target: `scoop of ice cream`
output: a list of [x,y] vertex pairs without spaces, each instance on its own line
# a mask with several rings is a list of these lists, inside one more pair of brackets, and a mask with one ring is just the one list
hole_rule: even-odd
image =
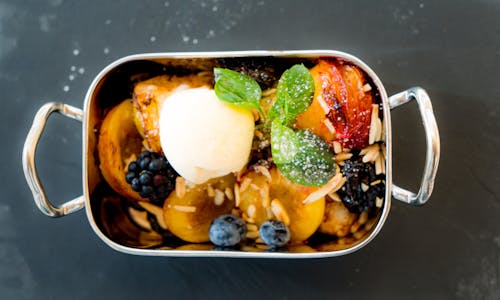
[[213,90],[208,88],[194,88],[173,93],[164,103],[160,113],[160,140],[162,149],[173,168],[183,177],[189,181],[198,184],[202,183],[212,178],[223,176],[232,172],[239,172],[248,161],[250,153],[254,131],[254,119],[252,114],[249,110],[237,108],[220,101]]

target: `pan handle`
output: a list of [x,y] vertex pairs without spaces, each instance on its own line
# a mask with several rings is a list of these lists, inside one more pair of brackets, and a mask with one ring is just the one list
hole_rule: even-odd
[[46,215],[52,217],[60,217],[77,211],[84,207],[85,202],[85,198],[81,196],[57,206],[52,205],[47,198],[43,187],[38,176],[35,163],[35,155],[38,143],[47,122],[51,114],[55,112],[59,113],[69,118],[77,120],[81,122],[83,118],[83,110],[61,103],[50,102],[45,104],[40,108],[35,116],[32,126],[28,134],[24,145],[22,159],[24,174],[38,208]]
[[392,196],[398,200],[410,204],[419,206],[425,204],[432,192],[438,167],[440,154],[440,139],[437,124],[434,115],[430,99],[427,93],[423,88],[417,87],[413,87],[389,97],[389,103],[391,110],[400,106],[413,100],[417,101],[426,135],[426,157],[423,175],[420,188],[417,194],[393,184],[392,187]]

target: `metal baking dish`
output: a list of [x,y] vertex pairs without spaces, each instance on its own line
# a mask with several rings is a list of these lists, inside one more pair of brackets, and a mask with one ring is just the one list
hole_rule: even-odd
[[[389,213],[392,196],[397,200],[413,205],[422,205],[427,201],[432,191],[437,170],[440,152],[440,143],[438,130],[429,97],[421,87],[414,87],[392,96],[388,97],[381,81],[371,68],[359,59],[349,54],[337,51],[312,50],[314,51],[250,51],[183,53],[161,53],[141,54],[124,57],[112,63],[101,71],[93,81],[87,92],[83,110],[61,103],[46,103],[37,113],[26,140],[23,151],[23,167],[26,179],[31,190],[36,204],[43,213],[51,217],[58,217],[68,215],[85,207],[87,218],[94,232],[108,245],[115,250],[136,255],[169,256],[253,257],[272,258],[312,258],[341,256],[358,250],[370,242],[380,231]],[[211,70],[215,58],[239,58],[257,57],[269,57],[286,60],[312,60],[318,58],[337,58],[351,63],[364,71],[378,93],[383,109],[383,124],[385,131],[386,155],[385,160],[386,180],[385,199],[377,217],[376,223],[364,237],[354,243],[340,247],[324,247],[322,251],[299,250],[287,252],[273,252],[235,251],[195,250],[176,250],[167,246],[148,249],[131,246],[111,238],[105,233],[96,215],[96,208],[101,200],[93,195],[101,180],[100,173],[94,158],[97,143],[95,131],[96,126],[102,119],[102,111],[127,97],[126,88],[131,82],[131,78],[148,74],[161,73],[163,69],[181,67],[186,69]],[[38,142],[48,118],[55,111],[65,116],[83,122],[83,195],[58,206],[52,205],[47,198],[37,173],[35,162],[35,154]],[[427,147],[424,170],[419,191],[415,193],[392,184],[392,170],[391,155],[392,151],[390,110],[416,99],[420,111],[425,131]],[[202,247],[187,247],[193,249]]]

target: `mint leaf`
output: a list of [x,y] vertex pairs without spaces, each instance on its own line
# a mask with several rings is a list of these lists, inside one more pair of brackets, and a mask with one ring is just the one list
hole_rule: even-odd
[[248,76],[232,70],[221,68],[214,68],[215,83],[214,90],[217,96],[221,101],[235,105],[239,107],[260,110],[261,89],[257,82]]
[[282,164],[291,162],[294,158],[297,152],[298,148],[299,141],[294,131],[290,128],[283,125],[277,120],[273,120],[271,127],[271,148],[273,160],[276,164]]
[[[276,163],[281,173],[290,180],[303,185],[310,186],[321,186],[327,183],[335,174],[336,164],[335,166],[334,156],[329,147],[322,139],[313,133],[307,130],[301,130],[294,132],[295,140],[291,142],[296,144],[297,148],[292,158],[284,163]],[[273,160],[274,158],[274,148],[273,150]]]
[[275,103],[268,113],[269,117],[272,119],[276,118],[281,115],[285,123],[286,124],[290,124],[295,118],[299,114],[305,111],[311,104],[314,92],[314,81],[308,69],[302,64],[297,64],[284,72],[279,81],[277,89],[277,99]]

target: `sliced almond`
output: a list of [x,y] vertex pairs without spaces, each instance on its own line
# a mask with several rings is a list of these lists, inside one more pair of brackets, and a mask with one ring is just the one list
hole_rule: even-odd
[[342,148],[341,144],[337,141],[334,141],[333,144],[334,152],[337,154],[342,152]]
[[164,218],[163,214],[163,210],[162,208],[145,201],[140,201],[137,203],[146,210],[155,216],[160,227],[161,227],[166,230],[167,228]]
[[372,89],[371,85],[368,83],[366,83],[362,88],[363,92],[366,92],[364,93],[371,91]]
[[339,195],[335,192],[332,192],[328,193],[328,195],[333,201],[340,202],[342,201]]
[[244,179],[241,183],[239,189],[240,193],[244,192],[249,186],[251,184],[252,180],[252,179],[248,177]]
[[232,201],[234,200],[234,196],[233,189],[232,189],[228,187],[226,187],[224,191],[225,196],[230,200]]
[[131,207],[129,207],[128,211],[130,216],[138,226],[147,230],[152,230],[151,225],[147,219],[147,212],[145,211],[139,211]]
[[183,177],[179,176],[176,179],[176,186],[175,188],[177,197],[182,198],[183,198],[186,192],[186,190],[185,181]]
[[248,217],[253,219],[255,217],[256,209],[255,205],[251,204],[250,204],[247,209],[246,214],[247,212]]
[[318,102],[323,110],[326,116],[329,113],[330,109],[326,102],[324,100],[322,96],[320,95],[319,94],[317,98],[316,98]]
[[368,218],[368,213],[369,212],[365,211],[361,213],[359,217],[358,222],[361,224],[365,224],[367,222]]
[[267,184],[266,183],[260,191],[259,191],[262,198],[262,206],[265,208],[269,207],[270,205],[269,189],[269,185]]
[[239,185],[237,184],[235,184],[234,187],[235,206],[235,207],[239,207],[241,200],[240,196],[240,192]]
[[173,205],[173,208],[178,211],[185,212],[187,212],[192,213],[196,211],[196,207],[195,206],[181,205]]
[[342,152],[336,155],[335,156],[335,161],[338,162],[346,160],[351,158],[354,155],[351,153]]
[[337,174],[326,184],[310,194],[303,200],[302,204],[307,204],[312,203],[320,199],[329,193],[337,191],[344,184],[346,179],[342,176],[342,173],[337,171]]
[[208,184],[207,189],[207,193],[208,197],[215,197],[215,191],[213,187],[211,186],[213,185]]
[[334,135],[336,132],[335,128],[329,119],[326,118],[322,120],[323,123],[332,135]]
[[277,220],[281,221],[286,225],[288,226],[290,223],[290,219],[285,209],[281,203],[278,199],[273,199],[271,202],[271,209],[273,213]]
[[214,205],[219,206],[223,204],[225,198],[224,196],[224,192],[218,189],[215,189]]
[[268,169],[264,166],[257,166],[257,168],[258,172],[259,172],[267,178],[270,183],[272,180],[271,174],[270,173]]
[[253,190],[259,191],[261,188],[257,185],[253,183],[251,183],[250,186]]
[[375,160],[375,172],[377,175],[382,174],[382,162],[381,157],[379,154]]
[[[360,155],[364,155],[369,152],[375,149],[378,151],[379,147],[379,145],[377,144],[372,144],[374,145],[370,145],[366,147],[360,151]],[[344,150],[345,152],[345,149]]]

